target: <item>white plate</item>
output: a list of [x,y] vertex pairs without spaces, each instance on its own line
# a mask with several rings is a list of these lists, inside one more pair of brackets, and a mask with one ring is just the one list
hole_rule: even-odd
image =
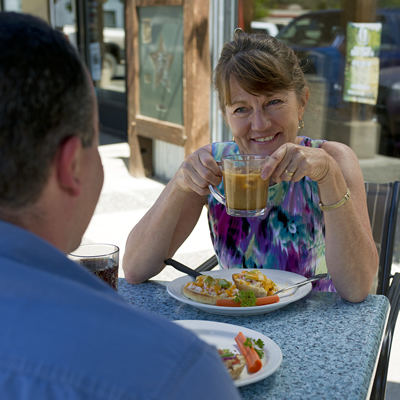
[[207,343],[215,346],[219,349],[229,349],[235,353],[240,354],[238,347],[234,339],[240,331],[246,336],[256,340],[261,339],[264,343],[264,352],[265,356],[262,359],[262,366],[261,370],[255,373],[249,374],[246,366],[238,379],[234,381],[235,385],[239,387],[260,381],[272,374],[278,369],[282,362],[282,353],[278,345],[269,338],[253,330],[239,326],[223,323],[198,320],[179,320],[174,322],[195,333],[201,339]]
[[[311,290],[313,286],[309,283],[301,287],[292,289],[286,292],[279,294],[280,300],[279,302],[267,305],[251,307],[224,307],[199,303],[189,299],[183,294],[182,290],[185,284],[195,279],[187,275],[174,280],[167,285],[167,290],[170,295],[181,302],[189,304],[197,308],[210,313],[224,315],[254,315],[267,313],[276,310],[285,306],[306,296]],[[277,284],[278,288],[280,289],[298,282],[305,280],[305,277],[294,273],[278,270],[266,269],[262,271],[267,277]],[[237,273],[239,269],[232,269],[228,270],[224,270],[208,271],[203,274],[210,275],[217,278],[223,278],[232,282],[232,274]],[[248,269],[245,271],[250,271],[253,269]]]

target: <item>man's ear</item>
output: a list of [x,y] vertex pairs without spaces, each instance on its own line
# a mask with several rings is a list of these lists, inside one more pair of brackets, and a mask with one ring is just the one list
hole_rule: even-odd
[[56,158],[56,165],[58,182],[61,188],[67,191],[71,196],[79,196],[82,190],[81,185],[80,175],[82,151],[82,146],[81,139],[76,136],[71,136],[64,140],[60,146]]

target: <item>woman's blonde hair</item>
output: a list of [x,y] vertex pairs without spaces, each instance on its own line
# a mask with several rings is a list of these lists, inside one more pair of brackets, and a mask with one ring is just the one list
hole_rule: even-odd
[[225,116],[226,106],[231,104],[230,81],[233,77],[243,90],[254,95],[266,94],[281,90],[294,90],[298,99],[302,98],[303,90],[308,85],[298,59],[293,50],[273,37],[261,34],[247,34],[240,30],[236,30],[232,41],[225,44],[222,50],[220,58],[214,72],[214,87],[218,94],[219,105],[222,112]]

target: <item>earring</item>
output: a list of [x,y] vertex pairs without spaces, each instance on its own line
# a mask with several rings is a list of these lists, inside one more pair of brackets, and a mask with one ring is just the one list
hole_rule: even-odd
[[298,128],[299,130],[303,129],[305,125],[303,120],[302,118],[299,122],[299,127]]
[[232,137],[232,142],[236,143],[235,142],[235,139],[233,135]]

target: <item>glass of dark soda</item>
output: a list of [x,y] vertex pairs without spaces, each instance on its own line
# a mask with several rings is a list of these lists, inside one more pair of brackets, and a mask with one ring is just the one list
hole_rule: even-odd
[[74,261],[85,267],[94,274],[106,282],[116,290],[118,290],[118,279],[119,257],[119,250],[118,246],[110,244],[82,244],[74,251],[67,256]]

